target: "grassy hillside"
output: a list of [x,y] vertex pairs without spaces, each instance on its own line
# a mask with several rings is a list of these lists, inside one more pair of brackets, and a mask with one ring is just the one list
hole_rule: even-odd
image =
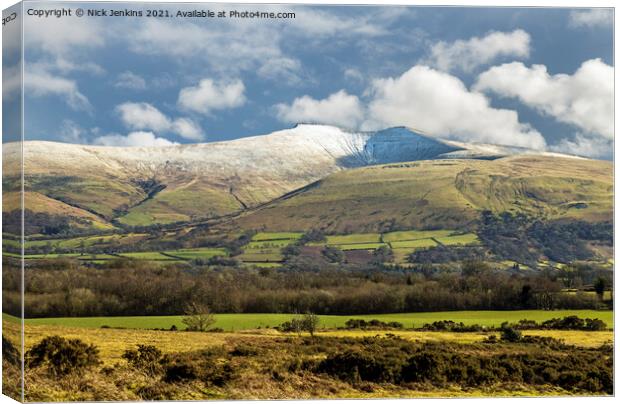
[[414,228],[423,229],[456,229],[469,227],[482,211],[522,213],[546,219],[574,218],[589,221],[611,221],[613,201],[613,167],[610,162],[545,156],[520,156],[493,160],[435,160],[358,168],[333,174],[310,188],[239,218],[237,222],[241,227],[278,231],[298,231],[319,227],[327,231],[340,233],[385,231]]

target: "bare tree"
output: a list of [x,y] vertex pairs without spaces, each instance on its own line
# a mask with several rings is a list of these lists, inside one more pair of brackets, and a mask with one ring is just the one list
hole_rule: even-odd
[[207,305],[195,302],[189,302],[185,309],[185,315],[181,321],[187,326],[187,330],[192,331],[206,331],[211,325],[215,323],[215,316],[214,314]]

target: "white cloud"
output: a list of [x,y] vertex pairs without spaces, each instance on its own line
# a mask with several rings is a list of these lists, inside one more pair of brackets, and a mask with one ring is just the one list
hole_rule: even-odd
[[204,140],[205,136],[202,130],[198,124],[191,120],[187,118],[178,118],[172,122],[171,130],[176,133],[180,136],[184,138],[189,140],[193,140],[197,141]]
[[21,65],[17,64],[12,66],[6,66],[6,62],[3,68],[2,77],[2,93],[4,100],[8,100],[17,94],[21,93],[22,80],[21,69]]
[[35,48],[45,53],[56,55],[64,55],[73,53],[79,48],[88,48],[90,49],[102,46],[105,42],[105,33],[100,23],[97,19],[89,18],[65,17],[61,18],[46,18],[43,23],[40,18],[26,15],[24,21],[24,39],[25,47],[30,48]]
[[125,125],[127,127],[131,129],[161,131],[167,131],[171,127],[171,123],[167,116],[162,113],[156,108],[150,104],[146,103],[140,103],[126,102],[116,107],[116,110],[121,114],[121,119]]
[[275,58],[268,60],[258,69],[257,73],[260,77],[270,79],[281,79],[290,84],[298,84],[301,80],[298,73],[301,69],[301,64],[298,60],[286,57],[281,57],[279,58]]
[[607,139],[600,137],[584,135],[584,134],[579,133],[575,135],[574,140],[562,139],[559,143],[549,146],[549,150],[565,153],[595,158],[608,159],[612,158],[614,149],[613,139]]
[[473,37],[467,40],[460,40],[450,43],[442,41],[438,42],[431,47],[429,56],[424,63],[436,67],[441,70],[450,71],[459,69],[466,72],[470,72],[479,66],[487,64],[500,57],[504,57],[508,56],[522,58],[528,58],[530,49],[530,35],[524,31],[520,29],[510,32],[491,32],[483,37]]
[[79,110],[91,111],[92,107],[87,97],[80,92],[75,81],[68,79],[52,75],[43,71],[38,72],[34,71],[25,71],[24,85],[27,95],[35,97],[41,97],[53,95],[62,98],[72,109]]
[[573,75],[562,74],[550,75],[545,65],[533,65],[529,68],[518,62],[496,66],[481,74],[474,88],[480,90],[493,92],[501,96],[515,98],[545,115],[554,116],[558,121],[574,125],[587,133],[596,134],[608,138],[613,138],[614,132],[614,76],[613,67],[606,64],[599,59],[593,59],[584,62]]
[[373,97],[368,108],[369,119],[362,126],[367,129],[377,129],[381,127],[403,125],[412,127],[433,136],[447,137],[467,141],[481,142],[544,149],[546,144],[541,134],[528,125],[519,122],[517,112],[510,110],[493,108],[489,105],[489,101],[483,94],[469,91],[457,77],[418,64],[399,77],[375,80],[369,92]]
[[569,25],[573,27],[587,27],[589,28],[603,26],[613,26],[613,9],[600,9],[578,10],[571,11],[569,18]]
[[344,74],[345,79],[355,82],[363,82],[364,80],[364,76],[358,69],[354,68],[349,68],[345,69]]
[[118,88],[124,88],[134,90],[144,90],[146,87],[146,81],[140,76],[130,71],[126,71],[120,74],[119,74],[115,83],[114,86]]
[[123,147],[162,147],[175,145],[179,143],[172,142],[164,138],[155,136],[153,132],[138,131],[136,132],[131,132],[126,136],[115,134],[101,136],[95,139],[93,143],[97,145]]
[[179,106],[185,109],[204,114],[208,114],[212,111],[239,107],[245,103],[246,99],[244,94],[245,90],[245,86],[241,80],[237,80],[227,83],[217,83],[210,79],[202,79],[197,86],[182,88],[179,94],[178,101]]
[[283,104],[278,104],[275,106],[278,118],[285,122],[307,122],[329,124],[341,126],[347,128],[356,128],[363,118],[363,107],[357,96],[347,94],[343,89],[321,100],[317,100],[307,95],[295,99],[291,105]]
[[[291,30],[297,33],[302,33],[310,37],[323,36],[332,37],[336,35],[360,36],[368,36],[372,37],[386,34],[388,31],[383,24],[379,23],[380,18],[377,12],[369,13],[358,16],[341,16],[334,13],[311,8],[304,7],[297,13],[294,25]],[[385,21],[380,21],[384,23],[398,16],[398,14],[386,14],[381,16]]]
[[[135,26],[127,36],[130,50],[139,54],[155,55],[173,58],[179,62],[200,63],[220,76],[233,77],[244,71],[257,71],[274,60],[293,59],[284,55],[280,45],[283,35],[277,24],[257,24],[241,20],[220,20],[207,24],[195,24],[186,21],[179,23],[151,19]],[[285,69],[286,76],[290,75],[290,69]]]
[[68,119],[62,121],[60,129],[60,137],[63,141],[71,143],[84,143],[85,139],[83,138],[84,132],[83,128],[73,121]]
[[183,118],[171,119],[152,105],[144,102],[139,103],[127,102],[117,106],[116,109],[120,116],[122,121],[127,128],[137,130],[144,130],[158,132],[172,132],[188,140],[204,140],[205,136],[200,126],[195,122],[188,118]]

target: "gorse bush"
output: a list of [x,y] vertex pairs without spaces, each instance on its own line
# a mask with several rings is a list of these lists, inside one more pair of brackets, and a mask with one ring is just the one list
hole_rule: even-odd
[[532,343],[523,354],[507,351],[503,343],[484,349],[484,353],[478,352],[479,346],[475,344],[464,348],[458,344],[430,343],[419,345],[414,349],[396,341],[390,346],[384,346],[380,349],[373,345],[353,347],[330,354],[313,368],[313,372],[326,374],[355,385],[363,382],[390,383],[401,385],[415,383],[443,388],[451,386],[459,386],[463,388],[474,388],[486,386],[495,386],[505,383],[514,383],[545,386],[555,386],[573,392],[602,392],[608,394],[613,394],[612,358],[592,350],[565,346],[560,342],[551,338],[540,339],[524,337],[520,343]]
[[367,321],[363,319],[349,319],[345,324],[345,329],[403,329],[404,327],[403,323],[392,321],[394,322],[385,322],[375,319]]
[[514,324],[510,324],[510,327],[520,330],[542,329],[569,330],[594,331],[602,331],[607,329],[607,324],[603,321],[599,319],[591,319],[589,318],[583,319],[573,315],[562,318],[554,318],[538,324],[536,321],[523,319]]
[[457,323],[453,321],[449,320],[441,320],[428,324],[424,324],[421,328],[421,330],[430,331],[440,331],[463,332],[476,332],[481,331],[486,328],[478,324],[466,325],[462,322]]
[[45,338],[26,352],[26,365],[31,368],[40,367],[46,367],[52,376],[60,376],[72,373],[79,373],[86,369],[100,364],[98,348],[91,344],[87,344],[78,339],[68,339],[58,336],[50,336]]
[[3,336],[2,337],[2,356],[4,360],[14,365],[19,364],[21,360],[19,352],[15,347],[12,342]]
[[162,370],[162,364],[163,354],[157,347],[150,345],[144,345],[140,344],[136,350],[126,350],[122,356],[134,368],[142,370],[149,374],[154,375],[158,373]]
[[221,348],[215,348],[196,352],[184,353],[165,355],[162,361],[164,368],[164,373],[163,380],[166,382],[178,383],[179,382],[189,382],[193,380],[199,380],[208,385],[222,386],[231,380],[236,377],[237,372],[230,362],[231,356]]

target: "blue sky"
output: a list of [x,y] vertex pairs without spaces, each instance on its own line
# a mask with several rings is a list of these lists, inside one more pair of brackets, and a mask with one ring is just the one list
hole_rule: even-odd
[[[600,158],[612,158],[613,124],[613,14],[607,10],[528,8],[441,8],[357,6],[273,6],[243,5],[238,9],[296,13],[295,19],[100,18],[88,17],[41,18],[25,16],[25,82],[26,140],[48,140],[88,144],[144,146],[226,140],[276,131],[300,121],[332,124],[355,130],[370,130],[406,124],[433,136],[469,141],[506,144],[573,153]],[[157,5],[174,14],[178,10],[206,9],[230,11],[231,5]],[[126,4],[70,4],[68,8],[126,9]],[[26,3],[25,8],[51,9],[48,3]],[[146,9],[145,4],[134,4],[132,10]]]

